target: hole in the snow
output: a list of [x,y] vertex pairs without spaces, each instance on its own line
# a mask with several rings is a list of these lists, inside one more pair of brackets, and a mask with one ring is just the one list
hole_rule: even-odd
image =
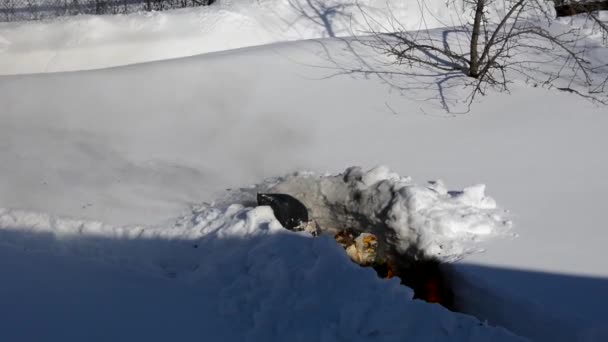
[[[414,292],[414,298],[441,305],[453,311],[453,294],[446,277],[441,268],[441,262],[437,259],[427,257],[413,245],[404,252],[400,252],[397,246],[390,242],[395,240],[390,228],[371,221],[364,215],[357,215],[351,212],[344,206],[331,207],[331,212],[340,212],[336,217],[351,217],[344,226],[357,227],[338,230],[334,235],[335,242],[344,248],[346,253],[352,261],[363,267],[372,267],[380,278],[398,278],[402,284],[411,288]],[[304,230],[314,235],[330,230],[321,228],[318,223],[310,218],[305,205],[293,196],[281,193],[259,193],[257,197],[258,205],[266,205],[271,207],[278,221],[286,228],[290,230]],[[354,201],[360,201],[362,197],[360,192],[355,192]],[[380,240],[374,233],[385,232],[384,239]]]
[[375,236],[365,232],[360,234],[357,239],[352,239],[353,233],[344,230],[335,236],[336,242],[342,246],[353,262],[363,267],[372,267],[380,278],[398,278],[402,284],[414,290],[414,298],[423,300],[432,303],[438,303],[454,312],[454,295],[447,277],[442,268],[442,263],[438,259],[425,257],[417,253],[405,254],[397,252],[395,246],[389,246],[382,256],[372,251],[378,248],[373,246],[376,242]]
[[[319,176],[309,173],[299,173],[271,180],[251,188],[241,189],[229,195],[225,203],[259,204],[272,206],[278,221],[287,229],[307,231],[314,235],[322,234],[334,237],[353,261],[365,267],[373,267],[380,277],[398,277],[403,284],[413,289],[416,297],[431,302],[439,303],[450,309],[454,309],[452,292],[446,270],[450,263],[478,250],[475,244],[482,239],[505,232],[510,225],[492,198],[485,196],[485,185],[477,185],[460,190],[448,191],[443,182],[436,181],[418,185],[408,177],[402,177],[382,166],[365,172],[360,167],[351,167],[341,174]],[[296,202],[290,203],[292,197]]]
[[432,259],[419,259],[403,263],[403,266],[400,260],[397,260],[395,275],[400,278],[402,284],[413,289],[414,293],[414,298],[421,299],[431,303],[438,303],[451,310],[454,311],[454,294],[450,286],[449,280],[443,271],[441,261]]

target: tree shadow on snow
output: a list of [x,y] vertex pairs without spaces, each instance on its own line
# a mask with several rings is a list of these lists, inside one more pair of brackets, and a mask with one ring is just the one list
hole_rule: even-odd
[[[468,93],[450,91],[450,89],[459,89],[463,86],[462,81],[465,77],[462,71],[465,66],[459,65],[427,52],[429,59],[447,68],[453,69],[453,71],[441,72],[431,68],[422,71],[414,70],[387,58],[385,50],[388,46],[383,34],[373,32],[371,27],[375,24],[371,18],[374,8],[363,4],[357,4],[346,1],[339,1],[329,4],[323,1],[311,0],[288,0],[288,4],[299,16],[293,21],[284,20],[289,27],[293,27],[300,20],[325,28],[327,37],[336,39],[328,41],[313,40],[322,47],[322,54],[317,54],[328,62],[314,66],[331,71],[324,79],[340,76],[362,77],[367,78],[374,76],[388,86],[390,91],[421,102],[437,104],[442,110],[442,114],[460,114],[468,112],[468,104],[463,99],[467,97]],[[466,32],[458,29],[443,30],[441,44],[445,50],[455,49],[448,42],[450,34]],[[367,34],[372,36],[356,38],[361,32],[353,32],[352,26],[369,28]],[[342,46],[337,51],[326,46],[327,42],[340,42]],[[384,106],[393,114],[399,114],[387,101]],[[336,33],[336,25],[342,30],[341,36],[354,36],[340,39]],[[458,46],[458,50],[463,50],[462,46]],[[357,12],[359,16],[352,15]]]
[[293,22],[288,24],[292,27],[298,20],[303,20],[323,27],[328,37],[336,37],[333,21],[337,18],[340,20],[348,20],[350,16],[345,10],[357,6],[353,3],[349,3],[348,1],[338,2],[330,4],[322,1],[310,0],[288,0],[289,6],[300,16]]
[[[369,79],[379,81],[387,86],[388,95],[395,94],[407,100],[416,102],[421,104],[418,109],[422,114],[446,117],[468,113],[470,108],[469,97],[472,91],[468,86],[470,82],[463,72],[463,66],[455,65],[451,62],[430,54],[428,58],[444,66],[446,70],[440,70],[436,68],[423,68],[419,66],[414,67],[407,64],[402,64],[384,51],[387,47],[376,35],[366,37],[340,38],[312,41],[316,45],[313,53],[320,59],[319,64],[299,63],[323,71],[324,75],[318,79],[322,80],[349,77],[357,79]],[[398,107],[391,106],[387,100],[384,105],[392,115],[402,114]],[[458,30],[443,31],[443,45],[448,45],[449,34],[461,32]],[[427,108],[426,112],[423,107]]]

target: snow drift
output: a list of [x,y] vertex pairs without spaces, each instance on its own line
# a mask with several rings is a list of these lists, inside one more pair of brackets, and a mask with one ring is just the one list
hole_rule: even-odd
[[[439,306],[412,300],[412,292],[394,280],[379,280],[372,271],[361,268],[350,262],[331,237],[313,238],[305,233],[289,232],[281,227],[269,207],[248,207],[238,204],[201,205],[177,221],[171,228],[138,226],[117,227],[99,222],[54,217],[47,214],[5,209],[0,210],[0,250],[15,250],[27,253],[80,257],[94,268],[97,261],[154,276],[160,276],[204,289],[204,311],[216,310],[216,319],[229,320],[233,334],[248,341],[316,340],[383,341],[421,340],[512,341],[521,339],[503,329],[489,327],[472,317],[450,312]],[[317,176],[306,173],[276,179],[238,193],[239,202],[246,203],[249,192],[262,188],[284,189],[299,192],[322,224],[339,225],[344,218],[354,222],[355,214],[368,216],[360,223],[379,222],[384,207],[389,205],[387,227],[394,229],[402,247],[415,240],[428,242],[431,247],[454,238],[454,246],[445,249],[452,258],[464,250],[458,244],[477,235],[492,235],[502,221],[491,215],[496,209],[494,201],[484,196],[480,187],[451,194],[435,182],[426,186],[417,186],[407,177],[401,177],[380,166],[365,173],[358,168],[350,168],[344,174]],[[338,204],[344,194],[343,215],[326,215],[330,209],[322,206]],[[406,233],[405,216],[412,217],[411,233]],[[227,333],[220,330],[207,333],[212,339]],[[360,190],[362,202],[350,196]],[[429,246],[428,253],[437,252]]]
[[[159,269],[166,275],[176,276],[200,268],[199,252],[192,250],[199,240],[214,236],[218,238],[248,238],[284,230],[276,220],[270,207],[253,208],[256,193],[267,190],[291,194],[304,202],[324,233],[332,234],[341,229],[370,230],[385,240],[385,246],[393,246],[401,253],[415,253],[445,261],[457,260],[479,249],[478,242],[484,238],[507,234],[510,224],[492,198],[485,196],[483,184],[458,191],[447,191],[441,180],[418,186],[408,177],[402,177],[382,166],[364,172],[356,166],[341,174],[319,176],[309,173],[300,173],[270,180],[255,186],[231,192],[213,205],[204,204],[194,208],[191,213],[177,220],[170,229],[160,226],[134,226],[118,227],[94,221],[60,218],[48,214],[6,209],[0,210],[0,229],[4,235],[1,243],[15,245],[25,249],[63,254],[67,253],[109,261],[113,263],[139,264],[146,269]],[[183,249],[164,250],[151,244],[149,249],[123,249],[97,242],[108,239],[119,241],[148,240],[169,240],[182,241]],[[34,233],[43,238],[21,239],[15,232]]]
[[[36,22],[0,23],[0,75],[81,70],[93,69],[167,59],[280,42],[331,37],[344,37],[368,35],[373,31],[386,32],[458,26],[472,17],[473,11],[460,1],[450,2],[439,0],[421,2],[416,0],[367,0],[358,2],[346,0],[219,0],[209,6],[162,12],[153,12],[125,15],[81,16]],[[492,18],[498,17],[504,10],[503,2],[495,2],[489,9]],[[552,8],[542,7],[550,12]]]
[[415,184],[410,177],[402,177],[385,167],[378,167],[365,172],[361,168],[353,167],[338,175],[315,176],[309,173],[298,173],[254,187],[245,198],[250,198],[253,192],[266,192],[287,193],[304,202],[313,218],[320,226],[322,231],[334,234],[343,229],[372,232],[383,240],[385,246],[394,246],[399,254],[417,255],[445,261],[453,261],[480,249],[476,244],[483,237],[506,233],[511,222],[505,218],[505,212],[498,209],[494,200],[485,195],[485,185],[481,184],[469,187],[461,191],[448,191],[441,180],[433,181],[423,185]]

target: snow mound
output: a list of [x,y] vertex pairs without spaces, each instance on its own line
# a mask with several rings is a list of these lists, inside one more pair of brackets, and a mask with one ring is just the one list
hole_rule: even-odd
[[[417,185],[408,177],[402,177],[385,167],[378,167],[365,172],[356,166],[336,175],[317,176],[312,173],[300,173],[269,180],[256,186],[232,192],[214,205],[204,204],[193,208],[192,212],[177,220],[171,227],[133,226],[119,227],[95,221],[61,218],[43,213],[16,210],[0,209],[0,230],[4,238],[0,243],[14,245],[24,249],[63,254],[74,254],[147,269],[161,269],[164,275],[175,276],[200,268],[198,248],[199,240],[209,238],[234,238],[245,239],[284,231],[268,206],[255,207],[255,194],[259,191],[288,193],[301,200],[308,208],[312,217],[325,233],[334,233],[342,229],[370,230],[384,240],[386,248],[396,248],[396,252],[436,258],[443,261],[454,261],[480,249],[475,245],[485,237],[507,234],[510,224],[492,198],[485,196],[484,185],[473,186],[460,191],[448,191],[442,181],[431,182],[426,185]],[[148,241],[140,247],[134,248],[130,246],[132,241]],[[175,241],[170,246],[156,241]],[[103,243],[109,239],[117,242],[112,244]]]
[[581,33],[589,38],[595,39],[603,43],[605,46],[608,45],[608,33],[601,26],[608,27],[608,11],[596,11],[594,13],[596,20],[595,20],[585,13],[571,16],[566,16],[557,18],[557,21],[565,25],[568,25],[581,31]]
[[[471,18],[474,11],[460,0],[452,2],[437,0],[421,2],[416,0],[365,0],[356,2],[345,0],[219,0],[210,6],[162,12],[152,12],[113,16],[107,15],[98,16],[88,15],[45,21],[0,23],[0,75],[65,71],[85,70],[153,61],[281,42],[332,37],[343,37],[369,35],[371,31],[384,32],[458,26]],[[498,2],[488,8],[492,18],[498,18],[505,8]]]
[[[379,279],[373,270],[360,268],[349,260],[342,249],[328,235],[313,239],[309,234],[286,231],[275,218],[271,209],[265,206],[253,207],[233,203],[228,205],[200,205],[168,227],[118,227],[99,222],[61,218],[46,214],[0,208],[0,249],[16,252],[70,256],[72,260],[108,262],[113,265],[171,279],[198,289],[201,314],[223,322],[230,321],[230,331],[214,331],[212,336],[233,335],[231,340],[306,341],[314,340],[383,341],[423,340],[444,341],[513,341],[522,339],[501,328],[491,327],[470,316],[451,312],[440,306],[412,299],[412,291],[400,285],[397,279]],[[318,177],[307,173],[282,178],[271,186],[275,189],[316,184],[318,192],[312,191],[306,199],[323,196],[325,201],[314,203],[315,213],[322,203],[337,204],[340,193],[348,196],[343,208],[362,212],[368,206],[369,223],[383,217],[377,210],[388,205],[388,226],[403,229],[404,216],[416,217],[411,233],[400,231],[400,240],[431,238],[431,234],[443,234],[446,227],[443,221],[456,222],[455,216],[466,214],[465,206],[477,216],[495,206],[493,201],[483,196],[483,187],[478,187],[451,195],[437,182],[425,187],[413,185],[408,178],[401,177],[381,167],[363,173],[359,168],[350,168],[344,174]],[[463,224],[451,226],[451,235],[477,235],[480,219],[467,218]],[[351,199],[355,184],[365,202]],[[354,212],[338,214],[333,220],[351,217]],[[424,227],[430,227],[435,233],[422,234]],[[316,216],[330,223],[330,217]],[[485,224],[491,226],[492,221],[487,218]],[[434,222],[425,225],[418,221]]]
[[492,198],[485,195],[485,185],[481,184],[472,186],[459,191],[449,191],[441,180],[433,181],[420,185],[414,183],[410,177],[402,177],[383,166],[366,171],[358,167],[351,167],[341,174],[318,176],[312,173],[298,173],[235,192],[224,203],[239,201],[246,204],[254,201],[254,194],[258,192],[287,193],[299,199],[307,206],[312,217],[320,226],[321,230],[333,234],[344,229],[352,229],[360,231],[371,231],[385,241],[385,246],[393,246],[398,253],[435,258],[442,261],[453,261],[462,259],[465,255],[482,250],[476,244],[489,236],[506,235],[512,223],[506,218],[506,212],[498,208],[496,203]]
[[[267,234],[272,228],[265,230],[262,223],[272,217],[267,209],[240,209],[224,215],[225,220],[233,222],[223,227],[234,232],[220,235],[221,229],[209,228],[215,232],[197,242],[197,249],[174,241],[166,244],[172,247],[174,253],[186,249],[198,257],[201,266],[190,272],[186,278],[178,277],[175,290],[192,292],[191,288],[197,289],[191,301],[198,303],[197,312],[187,313],[212,319],[212,323],[200,321],[207,339],[218,341],[339,341],[403,341],[408,339],[430,341],[525,341],[504,329],[487,326],[473,317],[451,312],[438,305],[433,305],[412,299],[412,292],[395,280],[380,280],[370,269],[362,269],[349,261],[342,250],[329,238],[307,238],[281,229],[274,234]],[[246,239],[230,237],[237,230],[241,236],[246,235],[240,228],[248,229],[249,223],[258,220],[258,235]],[[108,248],[118,242],[115,240],[104,240]],[[121,310],[122,303],[116,303],[115,310]],[[138,246],[125,242],[124,248]],[[178,311],[170,314],[180,316],[185,314]],[[103,317],[111,322],[114,317]],[[94,265],[88,267],[95,270]]]

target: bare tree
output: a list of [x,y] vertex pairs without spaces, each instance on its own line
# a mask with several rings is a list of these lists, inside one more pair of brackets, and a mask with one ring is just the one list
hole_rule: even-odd
[[[597,102],[608,103],[607,90],[608,61],[597,58],[597,49],[606,49],[598,42],[587,40],[580,29],[554,23],[555,15],[552,5],[540,0],[452,0],[451,5],[459,9],[463,8],[453,28],[438,30],[407,31],[391,13],[391,27],[383,27],[382,31],[394,33],[381,33],[377,30],[373,31],[374,38],[369,45],[394,58],[397,64],[425,72],[429,70],[450,73],[459,72],[467,78],[472,90],[467,99],[470,105],[477,94],[483,95],[489,87],[505,91],[514,77],[523,77],[526,81],[577,94]],[[592,20],[597,21],[601,28],[608,31],[607,27],[591,12],[586,12]],[[369,27],[381,25],[381,23],[369,16]]]

